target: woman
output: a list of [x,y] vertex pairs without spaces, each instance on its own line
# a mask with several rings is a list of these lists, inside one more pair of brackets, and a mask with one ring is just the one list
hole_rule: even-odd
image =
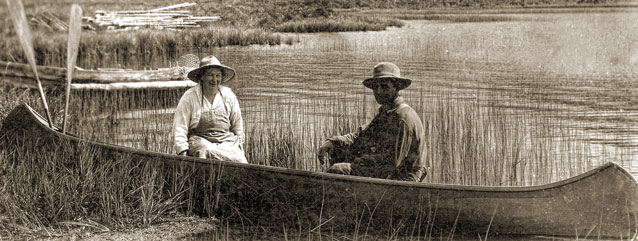
[[247,163],[243,149],[243,143],[245,139],[242,116],[237,98],[230,88],[220,85],[235,78],[235,70],[227,66],[221,64],[215,56],[208,56],[201,60],[200,67],[189,72],[187,77],[198,84],[186,91],[179,101],[175,114],[173,127],[175,148],[178,154],[227,161]]

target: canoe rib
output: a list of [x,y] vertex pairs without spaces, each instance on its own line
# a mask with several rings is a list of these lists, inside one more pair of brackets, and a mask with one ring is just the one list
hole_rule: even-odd
[[[459,231],[484,233],[488,226],[491,234],[520,234],[583,238],[587,232],[592,237],[625,239],[636,236],[637,231],[638,195],[638,183],[625,169],[611,162],[577,176],[557,182],[543,185],[523,187],[497,187],[418,183],[321,173],[258,165],[223,162],[151,152],[82,139],[46,127],[43,118],[27,105],[21,105],[9,114],[2,125],[3,133],[13,132],[17,136],[48,136],[55,142],[66,141],[82,143],[114,153],[126,154],[157,163],[178,163],[199,166],[200,169],[223,167],[221,207],[218,211],[230,220],[237,219],[239,223],[249,220],[254,224],[266,226],[286,224],[307,226],[320,223],[317,219],[332,220],[324,227],[347,230],[357,226],[355,220],[371,220],[367,224],[378,230],[388,230],[400,220],[410,223],[435,215],[431,226],[450,227],[455,224]],[[363,214],[362,207],[378,207],[374,213]],[[239,208],[241,215],[235,214]],[[361,215],[369,215],[362,219]]]

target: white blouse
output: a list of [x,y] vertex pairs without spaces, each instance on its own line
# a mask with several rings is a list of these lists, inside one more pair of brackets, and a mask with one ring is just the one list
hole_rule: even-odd
[[216,94],[212,103],[205,98],[202,102],[202,95],[201,84],[197,85],[187,90],[181,98],[175,111],[173,127],[174,141],[174,148],[177,153],[189,149],[188,142],[188,130],[196,128],[200,120],[202,111],[213,108],[227,108],[230,112],[229,119],[230,127],[230,131],[240,138],[240,145],[243,145],[245,138],[243,122],[239,103],[236,96],[230,88],[220,85],[220,94]]

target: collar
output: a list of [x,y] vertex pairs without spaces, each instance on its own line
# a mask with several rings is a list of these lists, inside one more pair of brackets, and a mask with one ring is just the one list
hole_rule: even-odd
[[388,113],[396,111],[399,107],[400,105],[405,103],[405,101],[403,97],[399,95],[393,102],[393,103],[391,106],[383,105],[380,107],[379,108],[379,113]]
[[[204,97],[201,83],[199,83],[194,87],[195,89],[196,95],[199,100],[200,98],[200,104],[203,106]],[[223,99],[224,99],[224,95],[222,93],[223,89],[227,87],[220,85],[218,89],[218,92],[222,98]],[[210,100],[211,102],[214,100]]]

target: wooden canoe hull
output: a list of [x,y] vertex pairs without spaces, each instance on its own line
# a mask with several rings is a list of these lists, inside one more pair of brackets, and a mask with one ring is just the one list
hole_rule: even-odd
[[[177,88],[194,86],[196,84],[185,77],[187,73],[190,69],[185,67],[175,67],[155,70],[123,70],[119,69],[103,70],[93,70],[77,69],[73,71],[72,86],[73,89],[122,89],[147,88]],[[31,68],[28,64],[0,61],[0,80],[5,81],[14,86],[31,87],[36,86],[35,77]],[[47,66],[37,66],[39,78],[44,86],[53,87],[64,87],[66,82],[66,68]]]
[[254,226],[271,227],[275,229],[288,228],[307,228],[353,232],[376,232],[397,235],[423,235],[434,230],[453,229],[457,232],[484,235],[489,229],[489,234],[544,235],[561,237],[618,238],[627,239],[637,237],[638,186],[636,180],[623,168],[611,162],[585,173],[559,182],[539,186],[519,187],[490,187],[417,183],[330,174],[256,165],[223,162],[144,151],[81,139],[49,128],[43,123],[43,119],[28,106],[22,105],[11,112],[4,121],[2,131],[10,136],[32,139],[37,137],[40,145],[58,145],[62,142],[86,145],[100,152],[101,157],[126,158],[140,162],[151,163],[166,173],[166,178],[171,179],[173,173],[181,173],[188,169],[193,183],[200,183],[190,195],[198,206],[198,212],[206,215],[220,215],[224,220]]

